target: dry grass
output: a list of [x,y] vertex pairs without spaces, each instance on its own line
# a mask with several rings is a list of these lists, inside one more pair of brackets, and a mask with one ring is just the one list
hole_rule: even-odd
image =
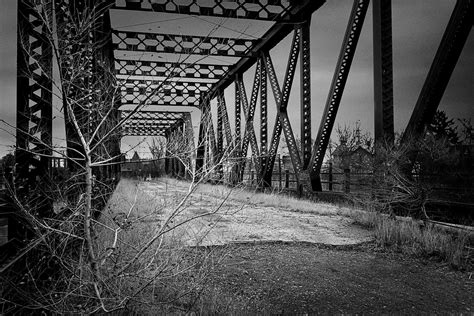
[[[349,216],[354,212],[360,212],[350,208],[322,202],[316,203],[308,200],[295,198],[276,191],[269,193],[263,193],[243,187],[229,187],[222,185],[200,184],[196,191],[196,194],[201,194],[220,199],[229,196],[230,202],[239,202],[246,205],[253,206],[273,207],[279,209],[298,212],[311,213],[319,215],[334,215]],[[184,186],[184,183],[173,179],[165,179],[172,186]]]
[[406,253],[426,257],[433,257],[447,263],[454,268],[459,269],[468,269],[472,268],[472,248],[469,247],[469,239],[467,234],[455,234],[449,233],[438,228],[431,224],[422,225],[417,221],[407,218],[403,220],[397,219],[375,212],[362,212],[353,217],[355,223],[374,230],[375,240],[380,246],[399,250]]
[[[269,207],[299,212],[306,212],[321,215],[340,215],[352,218],[355,224],[373,230],[375,241],[382,247],[399,250],[411,255],[437,258],[457,269],[469,269],[472,265],[472,249],[468,244],[469,237],[464,234],[452,234],[428,224],[420,226],[418,222],[410,219],[400,220],[393,219],[383,214],[370,210],[369,211],[335,205],[327,203],[316,203],[283,195],[276,192],[268,194],[251,191],[243,187],[231,188],[221,185],[202,184],[196,192],[218,198],[224,197],[231,191],[230,199],[249,205]],[[173,186],[183,185],[183,183],[172,179],[165,179]]]

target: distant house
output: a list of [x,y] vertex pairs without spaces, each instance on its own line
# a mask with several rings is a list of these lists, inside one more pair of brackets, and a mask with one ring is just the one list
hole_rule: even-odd
[[146,177],[150,175],[153,177],[157,177],[161,175],[164,169],[164,160],[155,161],[151,161],[147,159],[142,159],[136,151],[135,151],[131,159],[126,159],[125,163],[121,164],[121,170],[122,176],[129,177],[138,177],[136,176]]
[[373,154],[369,151],[361,146],[357,146],[356,148],[351,150],[343,144],[341,144],[333,151],[331,162],[333,163],[333,167],[343,170],[344,169],[350,169],[354,173],[358,173],[367,172],[371,171],[372,165]]
[[136,176],[141,170],[141,165],[140,161],[141,159],[137,152],[135,150],[134,154],[131,159],[127,159],[126,162],[121,165],[121,171],[123,175],[128,176]]
[[141,159],[138,153],[135,150],[134,154],[131,159],[130,167],[132,171],[141,171],[141,162],[140,164]]

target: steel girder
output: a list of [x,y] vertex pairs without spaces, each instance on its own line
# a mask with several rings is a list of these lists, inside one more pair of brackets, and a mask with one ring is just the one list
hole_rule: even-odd
[[240,166],[241,164],[241,151],[240,149],[242,144],[241,141],[241,100],[239,84],[239,77],[237,74],[235,77],[235,102],[234,106],[235,126],[235,135],[234,148],[235,148],[233,157],[236,159],[232,173],[233,179],[236,183],[242,181],[242,175]]
[[178,63],[166,62],[159,62],[127,60],[123,60],[116,59],[116,74],[126,76],[145,76],[170,78],[205,79],[218,80],[223,77],[230,67],[226,65],[212,64]]
[[[200,108],[210,99],[217,95],[233,82],[236,75],[249,69],[257,60],[253,57],[259,55],[261,50],[270,50],[293,30],[292,23],[305,20],[325,2],[321,0],[305,0],[297,3],[282,1],[284,9],[279,11],[277,15],[273,15],[271,20],[276,22],[259,40],[241,39],[211,38],[209,37],[156,34],[149,34],[116,30],[115,35],[116,48],[139,50],[156,52],[157,50],[170,53],[222,54],[220,55],[243,57],[234,65],[218,65],[195,64],[191,66],[171,64],[164,65],[154,61],[127,61],[121,60],[116,66],[121,74],[128,76],[166,76],[167,80],[172,80],[179,77],[193,79],[214,79],[218,82],[212,82],[212,87],[204,94],[203,89],[197,90],[193,88],[190,94],[184,87],[164,91],[166,95],[164,101],[159,92],[150,98],[142,97],[142,94],[155,91],[152,81],[144,77],[137,81],[133,78],[128,78],[128,88],[121,88],[125,103],[137,105],[145,99],[153,104],[170,105],[197,105],[197,98],[201,100]],[[210,16],[242,17],[257,19],[265,19],[266,13],[275,12],[275,6],[279,6],[279,1],[273,0],[269,2],[254,1],[253,3],[236,1],[227,2],[216,1],[207,8],[207,4],[202,3],[184,4],[180,2],[171,1],[146,5],[145,2],[129,1],[118,3],[116,7],[129,10],[148,10],[158,12],[171,12],[183,14],[199,13]],[[143,72],[132,68],[131,64],[145,66]],[[236,129],[237,138],[235,142],[239,142],[240,130]],[[258,15],[250,13],[260,7]],[[226,10],[234,6],[235,13]],[[182,83],[194,87],[195,83]],[[262,133],[261,143],[267,134]],[[225,11],[220,11],[221,5],[225,7]],[[240,122],[240,116],[236,116],[236,120]],[[249,12],[241,15],[248,8]],[[206,84],[198,83],[202,87]]]
[[253,1],[226,1],[221,0],[205,2],[170,0],[162,0],[158,1],[142,0],[137,1],[121,0],[113,9],[137,10],[146,11],[185,14],[205,16],[262,20],[274,21],[278,21],[282,16],[290,7],[290,1],[288,0]]
[[423,137],[427,126],[432,120],[440,102],[470,32],[474,19],[474,0],[458,0],[456,4],[450,19],[423,86],[408,124],[403,135],[402,143],[406,143],[413,139]]
[[[167,130],[178,124],[182,124],[185,118],[185,112],[175,112],[153,111],[140,111],[132,114],[129,118],[122,126],[122,136],[166,136]],[[132,111],[123,111],[121,113],[122,118],[128,117]]]
[[[268,100],[267,95],[268,97],[267,82],[267,75],[266,68],[263,64],[260,68],[260,150],[261,158],[260,163],[262,166],[262,171],[266,167],[264,166],[266,158],[268,145]],[[263,61],[261,58],[260,62],[263,63]]]
[[268,185],[271,184],[271,177],[282,130],[284,133],[293,167],[298,184],[300,183],[302,169],[300,156],[287,112],[287,107],[299,52],[301,36],[301,29],[297,27],[295,30],[283,86],[281,89],[273,66],[272,61],[268,52],[263,52],[263,56],[264,62],[276,103],[277,111],[273,133],[269,150],[268,159],[266,159],[265,170],[263,177],[264,184]]
[[[38,10],[45,12],[52,12],[52,2],[46,1],[39,7],[35,1],[29,0],[19,0],[18,6],[17,63],[17,89],[16,104],[17,108],[16,153],[16,175],[19,197],[21,201],[25,199],[31,200],[33,192],[29,192],[38,186],[36,177],[40,177],[44,182],[49,169],[49,158],[52,154],[52,49],[47,32],[51,25],[44,25]],[[51,211],[47,196],[39,196],[37,200],[33,202],[41,216],[46,216]]]
[[300,84],[301,112],[300,126],[301,144],[301,158],[302,168],[306,170],[310,164],[312,143],[311,134],[311,70],[310,59],[310,17],[308,20],[304,22],[299,26],[301,30],[300,51],[300,72],[301,80]]
[[134,104],[139,105],[146,100],[147,104],[156,105],[170,105],[191,106],[200,107],[200,101],[205,92],[209,91],[212,87],[212,83],[206,82],[174,81],[167,80],[161,81],[137,79],[118,79],[122,97],[122,104]]
[[227,146],[233,146],[232,133],[226,105],[224,94],[222,91],[217,97],[218,97],[218,106],[220,110],[220,115],[222,122],[225,134],[225,138]]
[[290,7],[283,13],[278,21],[280,23],[275,23],[253,46],[249,51],[249,57],[243,57],[234,65],[230,68],[225,77],[215,84],[209,93],[209,95],[216,95],[220,91],[224,90],[233,83],[237,75],[243,73],[252,67],[256,63],[257,59],[250,56],[257,56],[263,52],[269,51],[285,38],[289,34],[294,30],[294,24],[302,21],[306,21],[310,18],[312,14],[324,4],[325,0],[302,0],[292,2]]
[[192,54],[209,56],[248,57],[248,51],[256,42],[256,40],[239,38],[227,38],[206,36],[188,35],[166,34],[142,33],[126,31],[114,31],[114,46],[115,50],[119,50],[140,52],[166,53],[187,55]]
[[316,139],[314,143],[310,164],[311,164],[310,175],[312,190],[321,191],[321,184],[319,175],[332,130],[350,69],[369,3],[369,0],[355,0],[353,6],[342,45],[334,75],[328,96]]
[[373,41],[374,61],[373,65],[374,77],[374,132],[376,147],[393,144],[394,138],[393,93],[393,76],[392,53],[392,30],[391,7],[391,0],[382,0],[378,1],[373,1]]
[[[223,91],[217,95],[217,116],[218,114],[217,121],[216,135],[217,141],[217,156],[218,161],[222,161],[224,154],[226,158],[231,157],[234,146],[232,139],[232,134],[229,121],[227,109]],[[222,163],[218,167],[219,178],[222,178]],[[224,135],[225,133],[226,147],[224,147]]]

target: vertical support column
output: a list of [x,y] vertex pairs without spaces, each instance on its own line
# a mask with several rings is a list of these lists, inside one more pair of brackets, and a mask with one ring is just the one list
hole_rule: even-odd
[[217,122],[216,131],[217,145],[217,154],[219,158],[222,156],[223,152],[224,139],[223,134],[223,114],[222,105],[220,101],[220,97],[219,97],[217,109]]
[[194,159],[191,157],[195,156],[194,152],[195,148],[194,143],[194,135],[192,121],[191,113],[187,112],[183,114],[184,126],[185,140],[186,138],[188,152],[191,154],[184,158],[185,160],[185,167],[189,168],[189,170],[185,170],[185,178],[189,178],[191,177],[191,173],[196,171],[192,165]]
[[393,144],[394,136],[393,99],[393,76],[392,53],[392,30],[391,7],[391,0],[380,0],[372,2],[373,10],[373,41],[374,71],[374,99],[375,141],[377,146],[388,145]]
[[[222,161],[224,149],[223,123],[223,118],[224,112],[223,114],[222,104],[219,96],[218,95],[217,114],[216,139],[217,137],[216,151],[215,156],[216,154],[215,160],[218,164],[216,167],[216,172],[218,180],[219,181],[221,181],[223,176],[223,172]],[[219,95],[221,94],[223,93],[219,91]]]
[[201,104],[201,119],[199,131],[198,142],[197,154],[196,161],[196,168],[197,176],[201,177],[203,172],[205,172],[205,169],[209,167],[207,164],[211,163],[211,160],[215,158],[216,149],[215,146],[215,138],[211,115],[210,103],[210,99],[206,96]]
[[312,145],[311,134],[311,76],[310,53],[310,18],[300,25],[301,31],[300,51],[301,53],[300,57],[301,95],[300,94],[301,102],[301,142],[302,166],[305,171],[308,167],[311,159],[311,149]]
[[207,114],[207,104],[208,103],[204,102],[200,104],[202,104],[201,111],[201,118],[199,127],[199,131],[197,147],[195,169],[196,174],[199,178],[201,172],[203,171],[202,169],[204,165],[205,148],[205,144],[206,138],[205,140],[206,126],[206,120],[205,118]]
[[241,153],[239,149],[241,146],[241,96],[238,82],[239,82],[241,75],[237,74],[235,80],[235,109],[234,107],[235,115],[235,152],[234,171],[233,171],[235,182],[238,183],[242,181],[241,174]]
[[[261,179],[263,179],[263,174],[265,171],[266,161],[267,159],[268,127],[267,96],[267,75],[266,68],[264,65],[264,61],[262,57],[260,61],[262,65],[260,72],[260,125],[260,157],[262,169],[262,174],[258,176]],[[271,183],[267,183],[263,180],[263,186],[271,186]]]

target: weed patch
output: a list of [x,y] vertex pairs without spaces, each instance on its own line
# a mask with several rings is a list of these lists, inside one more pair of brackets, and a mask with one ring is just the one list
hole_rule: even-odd
[[354,224],[373,229],[376,242],[383,247],[400,251],[408,254],[437,259],[441,261],[445,262],[455,269],[468,269],[472,268],[473,259],[472,248],[469,247],[469,239],[467,234],[457,234],[449,233],[438,228],[431,224],[420,225],[418,222],[410,219],[404,220],[395,219],[377,212],[358,212],[353,216]]

